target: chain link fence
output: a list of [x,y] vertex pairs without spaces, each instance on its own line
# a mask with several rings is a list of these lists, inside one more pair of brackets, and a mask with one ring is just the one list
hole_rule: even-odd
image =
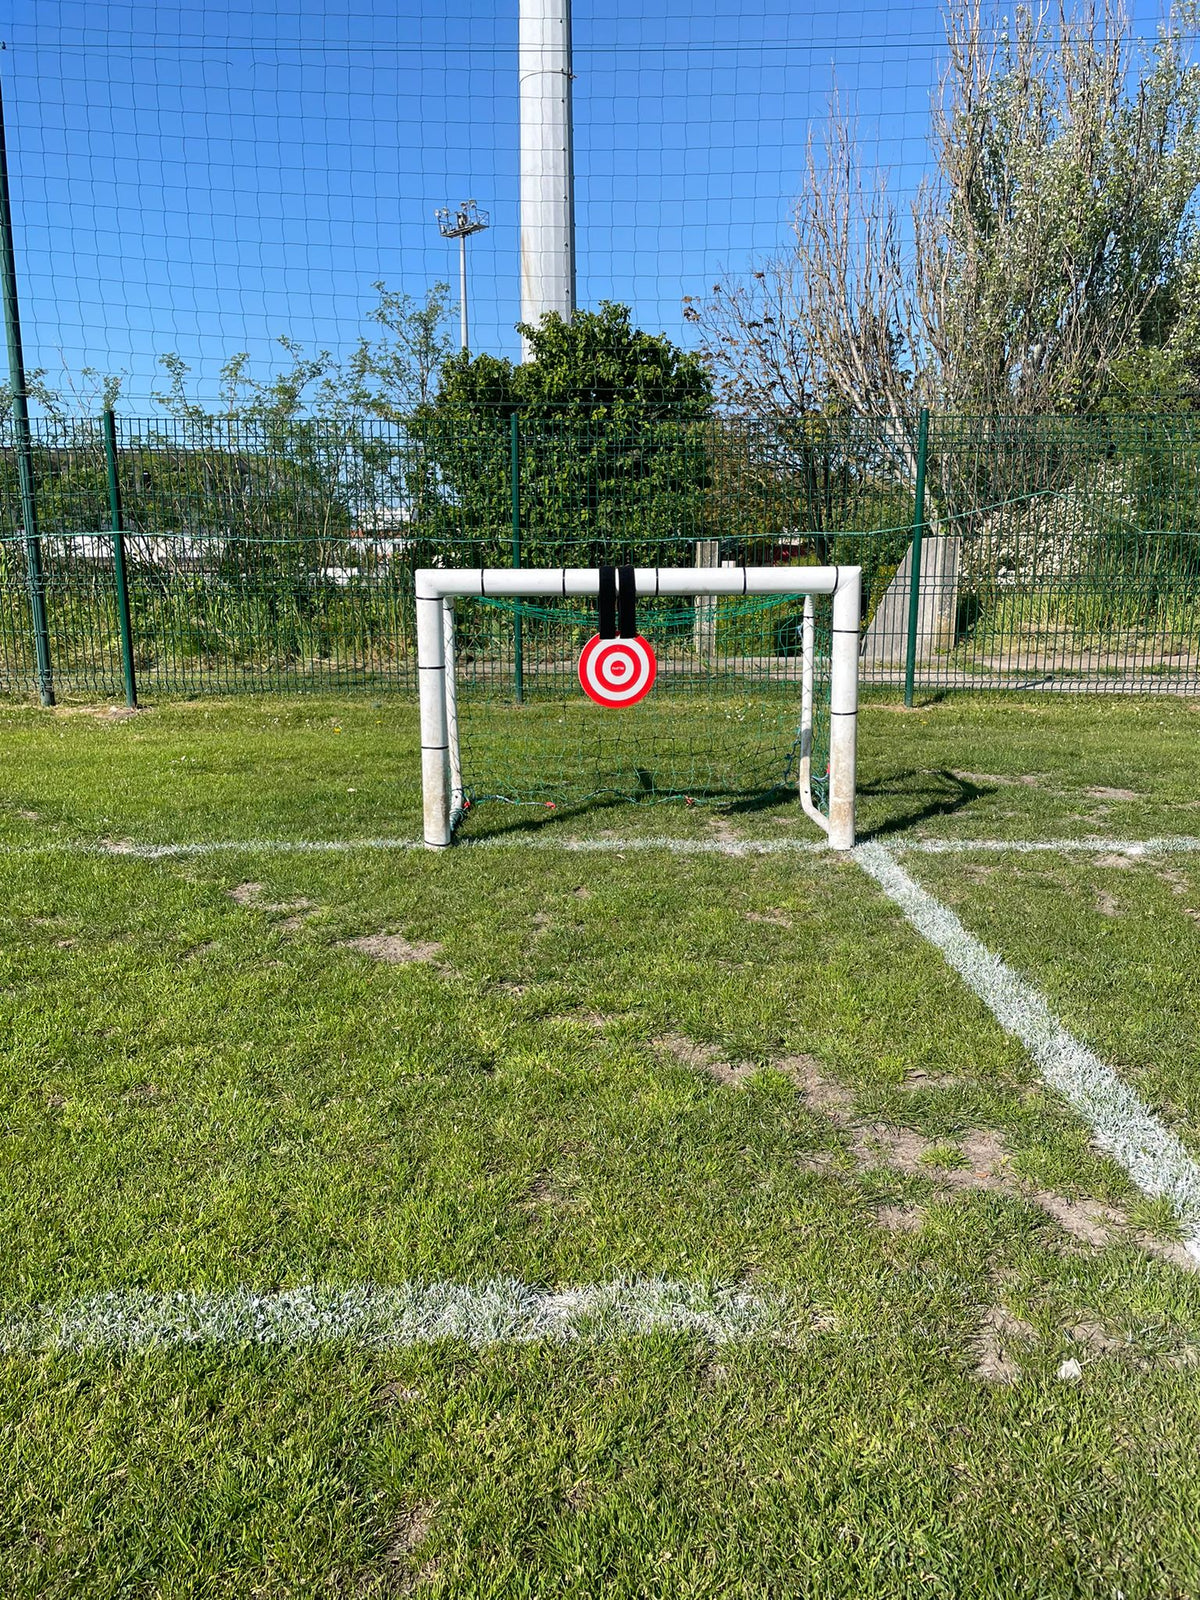
[[[842,420],[770,418],[656,419],[636,428],[497,415],[399,426],[288,419],[280,422],[90,420],[35,424],[29,457],[34,495],[23,494],[17,440],[0,439],[0,692],[88,698],[362,686],[414,689],[413,573],[419,565],[774,564],[860,563],[864,571],[862,680],[915,692],[956,688],[1200,692],[1200,421],[1191,417]],[[694,636],[736,672],[746,624],[697,613]],[[798,619],[785,607],[753,645],[753,660],[794,654]]]

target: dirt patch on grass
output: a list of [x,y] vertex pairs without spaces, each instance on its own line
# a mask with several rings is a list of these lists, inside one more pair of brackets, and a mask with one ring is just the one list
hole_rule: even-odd
[[744,843],[741,837],[734,829],[728,817],[720,812],[712,812],[707,819],[707,826],[710,833],[717,842],[723,845],[735,846]]
[[803,1093],[806,1103],[811,1109],[822,1112],[836,1120],[848,1113],[853,1103],[853,1094],[845,1085],[824,1075],[818,1061],[808,1053],[782,1057],[773,1063],[774,1067],[792,1080]]
[[239,906],[272,915],[286,916],[286,920],[279,925],[283,931],[296,931],[305,925],[306,914],[314,909],[314,902],[303,897],[288,901],[270,902],[264,898],[267,892],[265,885],[255,882],[242,882],[229,891],[230,898]]
[[436,1505],[432,1502],[420,1502],[405,1511],[389,1533],[387,1543],[387,1555],[389,1560],[395,1560],[409,1555],[425,1541],[430,1530]]
[[[991,1130],[971,1130],[953,1140],[934,1141],[908,1129],[875,1124],[868,1127],[851,1127],[849,1133],[852,1151],[861,1165],[868,1168],[884,1165],[905,1174],[933,1180],[944,1191],[976,1190],[1017,1193],[1019,1187],[1007,1169],[1009,1158],[1002,1136]],[[949,1155],[958,1155],[958,1163],[946,1159]]]
[[577,1026],[589,1028],[598,1031],[608,1026],[614,1019],[598,1012],[583,1010],[563,1013],[557,1013],[544,1019],[547,1026],[554,1028]]
[[55,705],[52,714],[57,718],[68,718],[76,716],[89,717],[101,723],[123,722],[144,714],[152,708],[147,707],[111,706],[71,706]]
[[896,1233],[919,1233],[924,1225],[925,1213],[922,1207],[915,1205],[886,1205],[878,1208],[875,1214],[875,1219],[879,1226]]
[[382,1410],[397,1406],[412,1404],[424,1399],[424,1391],[404,1384],[399,1380],[386,1380],[372,1392],[372,1404],[378,1409]]
[[1115,898],[1105,890],[1099,890],[1096,897],[1096,910],[1102,915],[1110,917],[1116,917],[1121,915],[1121,909]]
[[[809,1109],[829,1117],[842,1133],[843,1153],[801,1152],[798,1158],[808,1170],[825,1172],[844,1166],[847,1154],[860,1171],[890,1171],[931,1182],[938,1197],[967,1193],[997,1193],[1035,1205],[1077,1243],[1097,1250],[1125,1238],[1156,1257],[1194,1273],[1200,1266],[1182,1244],[1135,1229],[1126,1211],[1096,1200],[1075,1200],[1049,1191],[1031,1189],[1016,1173],[1002,1132],[978,1128],[935,1141],[909,1128],[854,1120],[854,1095],[848,1086],[825,1075],[814,1056],[796,1055],[777,1059],[770,1065],[793,1080]],[[691,1069],[702,1071],[725,1087],[740,1088],[758,1069],[755,1063],[725,1061],[718,1047],[700,1044],[683,1035],[667,1034],[652,1041],[652,1045]],[[920,1207],[884,1206],[875,1213],[881,1225],[893,1231],[913,1231],[922,1225]]]
[[1142,1232],[1136,1235],[1138,1245],[1147,1252],[1184,1270],[1195,1273],[1200,1270],[1200,1264],[1181,1242]]
[[1161,1330],[1139,1340],[1133,1332],[1114,1327],[1098,1315],[1085,1313],[1079,1320],[1043,1337],[1032,1325],[998,1304],[985,1309],[970,1347],[976,1360],[974,1375],[985,1381],[1007,1383],[1018,1381],[1022,1371],[1018,1357],[1038,1354],[1048,1364],[1052,1361],[1059,1381],[1080,1382],[1088,1366],[1097,1361],[1117,1362],[1146,1372],[1159,1365],[1182,1370],[1200,1362],[1200,1349],[1176,1332]]
[[1114,801],[1135,802],[1144,798],[1141,794],[1126,788],[1102,786],[1093,786],[1083,790],[1087,796],[1094,799],[1104,801]]
[[[390,1570],[387,1592],[398,1594],[410,1593],[433,1582],[438,1573],[438,1563],[433,1559],[415,1566],[413,1557],[428,1538],[436,1508],[435,1502],[421,1502],[406,1510],[389,1532],[385,1543],[384,1562]],[[367,1587],[363,1593],[372,1592]]]
[[1091,1356],[1125,1357],[1138,1355],[1127,1338],[1113,1332],[1098,1321],[1084,1321],[1068,1330],[1067,1336],[1071,1343],[1083,1347]]
[[1128,1222],[1123,1212],[1095,1201],[1073,1201],[1047,1191],[1039,1191],[1030,1197],[1036,1204],[1074,1239],[1094,1247],[1103,1247],[1108,1243],[1114,1228],[1119,1228]]
[[792,920],[789,914],[781,910],[774,909],[763,912],[749,911],[744,913],[744,921],[786,928],[792,927]]
[[560,1211],[570,1205],[570,1199],[552,1173],[547,1170],[534,1175],[519,1203],[522,1209],[536,1215],[544,1215]]
[[583,1480],[572,1485],[567,1489],[563,1497],[565,1506],[568,1510],[577,1514],[587,1510],[595,1498],[593,1485],[587,1481]]
[[1109,853],[1097,857],[1095,864],[1100,867],[1130,870],[1134,868],[1137,864],[1133,857],[1122,854]]
[[961,1076],[950,1073],[931,1073],[919,1068],[909,1071],[904,1077],[902,1087],[907,1090],[916,1091],[933,1088],[960,1087],[964,1081]]
[[971,1349],[974,1357],[973,1376],[985,1382],[1011,1384],[1019,1380],[1022,1369],[1016,1357],[1017,1352],[1032,1346],[1037,1336],[1033,1326],[1014,1316],[1002,1305],[994,1305],[984,1311],[977,1331],[971,1341]]
[[381,932],[344,941],[343,947],[387,964],[406,964],[432,962],[441,953],[442,947],[440,943],[429,941],[412,942],[397,933]]
[[703,1071],[720,1084],[731,1087],[743,1084],[757,1069],[756,1064],[743,1062],[737,1063],[722,1059],[720,1051],[711,1045],[704,1045],[678,1034],[667,1034],[651,1040],[652,1047],[672,1056],[680,1064],[694,1070]]
[[151,1081],[146,1081],[131,1086],[123,1093],[122,1098],[126,1103],[134,1104],[151,1102],[159,1096],[160,1092],[159,1087]]
[[1031,774],[1017,775],[1002,775],[955,770],[952,775],[957,778],[977,786],[981,785],[1039,787],[1042,781],[1038,775]]

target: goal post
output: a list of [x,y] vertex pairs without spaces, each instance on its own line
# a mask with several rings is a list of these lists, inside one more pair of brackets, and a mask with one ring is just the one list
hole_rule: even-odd
[[[844,851],[854,845],[861,568],[847,566],[803,568],[737,566],[714,568],[638,568],[634,576],[638,601],[666,597],[804,597],[805,605],[801,636],[801,694],[797,709],[799,754],[797,785],[803,810],[826,831],[831,847]],[[422,568],[415,573],[415,586],[424,830],[424,843],[434,850],[449,847],[465,798],[458,734],[458,697],[455,666],[455,604],[472,599],[543,602],[598,597],[601,579],[597,568],[523,569],[499,568],[449,569]],[[812,743],[815,649],[813,597],[830,596],[832,607],[829,665],[829,739],[828,816],[819,811],[812,794]]]

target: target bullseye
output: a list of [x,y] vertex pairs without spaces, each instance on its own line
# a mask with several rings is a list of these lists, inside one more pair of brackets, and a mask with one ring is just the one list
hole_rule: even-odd
[[643,637],[605,639],[596,634],[585,645],[579,658],[578,675],[582,689],[595,703],[608,707],[621,707],[636,704],[647,695],[655,682],[657,666],[653,649]]

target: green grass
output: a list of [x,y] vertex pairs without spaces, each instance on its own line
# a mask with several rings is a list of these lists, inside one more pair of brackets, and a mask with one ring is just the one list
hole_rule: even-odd
[[[793,854],[739,858],[537,851],[238,853],[153,861],[23,847],[134,840],[412,837],[418,829],[413,708],[354,699],[169,704],[123,723],[14,707],[0,714],[8,759],[0,822],[0,1005],[7,1046],[0,1086],[0,1257],[7,1310],[113,1289],[194,1290],[510,1276],[551,1287],[662,1275],[787,1296],[791,1336],[716,1347],[682,1334],[479,1349],[454,1341],[383,1353],[346,1345],[11,1353],[0,1358],[0,1590],[6,1597],[394,1595],[533,1597],[1187,1596],[1200,1590],[1196,1521],[1200,1282],[1144,1249],[1136,1229],[1171,1227],[1034,1077],[1025,1056],[852,862]],[[908,714],[881,699],[863,716],[863,827],[883,839],[1193,832],[1196,708],[1186,703],[954,699]],[[1032,980],[1157,1109],[1192,1118],[1197,1108],[1187,917],[1197,880],[1066,859],[908,856],[905,864]],[[476,837],[594,833],[814,837],[793,805],[738,813],[623,805],[548,816],[481,806],[467,830]],[[1034,1200],[1046,1191],[1127,1214],[1104,1248],[1073,1241]],[[1011,1343],[1015,1382],[977,1377],[984,1316],[999,1305],[1026,1327]],[[1004,1141],[1004,1186],[969,1188],[962,1150],[974,1129]],[[347,943],[382,931],[441,946],[428,960],[389,966]],[[803,1095],[788,1060],[805,1056],[850,1105],[834,1115]],[[734,1087],[680,1058],[678,1039],[747,1069]],[[923,1153],[907,1163],[888,1155],[903,1134]],[[1079,1384],[1055,1377],[1069,1355],[1084,1366]],[[1121,901],[1120,917],[1097,909],[1101,888]]]

